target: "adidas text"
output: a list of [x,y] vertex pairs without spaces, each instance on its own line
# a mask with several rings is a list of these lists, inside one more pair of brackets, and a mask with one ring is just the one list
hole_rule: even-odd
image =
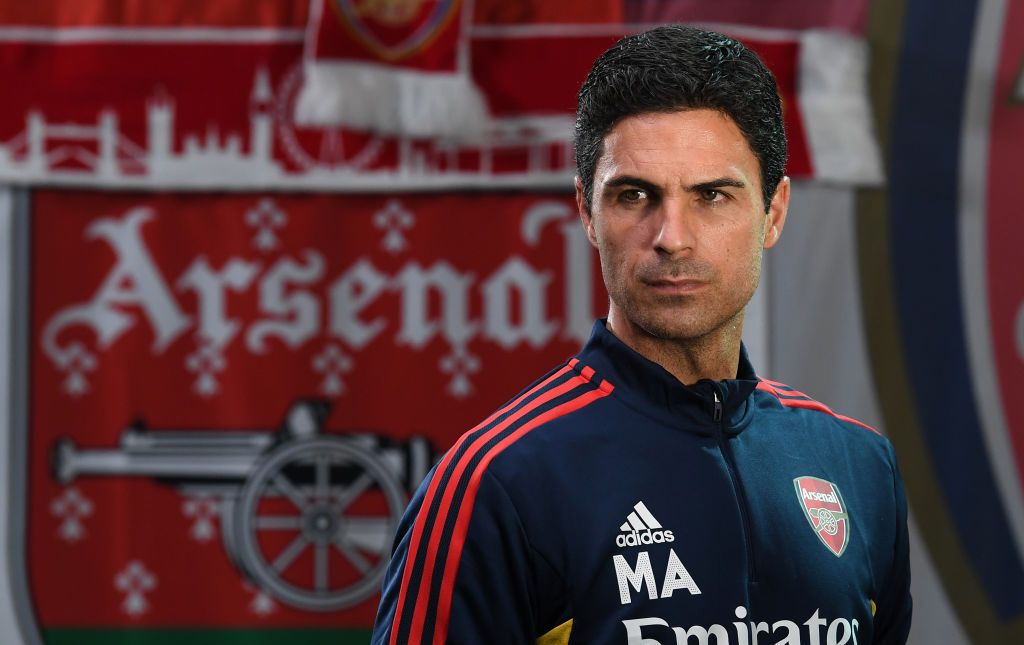
[[665,543],[670,543],[674,541],[673,531],[669,530],[648,530],[642,531],[633,531],[629,533],[620,533],[616,538],[616,545],[620,547],[645,545]]

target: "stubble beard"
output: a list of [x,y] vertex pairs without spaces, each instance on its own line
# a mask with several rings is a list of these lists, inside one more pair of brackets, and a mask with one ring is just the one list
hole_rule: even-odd
[[742,306],[738,309],[708,311],[707,306],[698,300],[698,296],[658,297],[652,300],[641,301],[632,297],[629,292],[610,295],[611,299],[631,325],[646,336],[655,340],[687,345],[697,343],[733,322],[743,310]]
[[[699,345],[721,332],[739,336],[742,332],[743,313],[759,282],[762,254],[756,253],[746,273],[747,281],[724,293],[712,270],[700,265],[687,266],[683,262],[671,267],[640,267],[637,276],[626,276],[621,268],[604,267],[606,286],[612,303],[636,330],[653,340],[688,346]],[[684,276],[707,281],[710,288],[692,295],[662,296],[649,293],[641,278],[667,275],[674,277]]]

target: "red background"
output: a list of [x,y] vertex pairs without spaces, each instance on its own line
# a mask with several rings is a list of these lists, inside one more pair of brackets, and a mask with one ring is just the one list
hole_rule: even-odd
[[[479,285],[513,254],[553,277],[546,290],[549,319],[562,320],[564,292],[562,238],[555,223],[547,224],[536,247],[525,245],[520,234],[521,213],[544,197],[504,194],[402,197],[401,202],[417,219],[406,235],[410,248],[395,257],[378,246],[384,234],[372,224],[372,215],[388,201],[384,197],[273,196],[289,218],[279,251],[265,255],[256,250],[243,214],[259,200],[253,196],[191,196],[39,191],[34,196],[32,242],[32,321],[29,561],[30,587],[43,626],[179,625],[227,626],[248,624],[366,626],[372,623],[376,596],[350,610],[317,615],[284,607],[259,620],[247,609],[252,596],[229,561],[219,538],[201,545],[187,534],[193,520],[182,513],[183,498],[173,489],[143,477],[81,477],[72,484],[94,503],[94,514],[85,519],[86,539],[71,544],[58,537],[59,519],[50,513],[50,502],[64,490],[51,473],[49,457],[58,438],[69,437],[81,448],[114,448],[124,427],[139,418],[152,429],[275,429],[295,398],[318,396],[321,376],[310,369],[310,361],[328,343],[326,295],[330,284],[361,257],[390,277],[413,260],[427,268],[440,260],[474,276],[469,313],[477,321],[483,312]],[[40,331],[59,309],[91,300],[115,261],[107,242],[84,239],[85,228],[100,217],[119,217],[137,205],[153,208],[157,218],[143,225],[142,237],[182,309],[195,318],[196,296],[173,288],[179,276],[201,254],[216,271],[232,256],[262,263],[262,269],[246,292],[227,294],[226,314],[243,325],[226,350],[227,369],[218,375],[223,390],[209,399],[197,395],[183,361],[196,348],[193,326],[161,353],[153,352],[153,332],[142,310],[126,305],[122,311],[136,316],[136,324],[105,351],[96,349],[93,333],[84,327],[69,328],[59,339],[62,345],[78,339],[97,354],[98,367],[88,375],[91,392],[75,399],[61,389],[64,376],[41,350]],[[355,364],[325,426],[332,431],[377,431],[399,439],[422,434],[442,451],[461,433],[543,372],[578,349],[579,342],[558,332],[539,350],[524,344],[507,350],[481,337],[470,341],[468,349],[482,361],[479,373],[470,376],[477,395],[462,402],[447,393],[448,378],[436,366],[450,348],[439,337],[421,350],[395,344],[401,296],[389,291],[360,315],[365,322],[380,316],[389,322],[384,332],[361,351],[340,344]],[[243,343],[248,323],[267,316],[258,312],[258,284],[267,267],[286,253],[300,260],[306,248],[315,249],[327,260],[323,278],[308,289],[321,301],[321,332],[294,350],[272,339],[265,355],[251,354]],[[114,588],[114,577],[132,559],[141,560],[158,578],[158,587],[147,595],[151,611],[131,619],[119,609],[124,596]],[[594,316],[606,308],[598,275],[594,275]]]

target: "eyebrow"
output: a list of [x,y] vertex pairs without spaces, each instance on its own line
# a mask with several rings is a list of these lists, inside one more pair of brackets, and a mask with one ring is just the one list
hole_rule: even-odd
[[685,188],[686,192],[697,193],[709,190],[713,190],[726,187],[731,187],[741,189],[746,187],[745,183],[737,179],[726,177],[721,177],[712,180],[695,184]]
[[[611,179],[604,184],[605,189],[627,186],[639,188],[655,194],[662,192],[661,187],[647,180],[637,177],[626,175],[621,175]],[[745,182],[729,177],[721,177],[684,187],[685,192],[697,193],[709,190],[714,190],[726,187],[731,187],[741,189],[746,187]]]
[[637,177],[626,175],[619,175],[604,183],[604,190],[624,186],[629,186],[642,189],[652,193],[661,193],[660,187],[650,181]]

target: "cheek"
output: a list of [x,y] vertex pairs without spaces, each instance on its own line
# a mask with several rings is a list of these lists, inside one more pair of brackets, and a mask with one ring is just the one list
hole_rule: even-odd
[[599,245],[601,269],[606,288],[612,296],[626,297],[625,294],[632,289],[631,285],[636,274],[637,260],[622,239],[610,239],[605,238]]
[[605,240],[600,247],[601,262],[605,275],[611,277],[620,275],[626,271],[627,260],[620,247],[616,242]]
[[760,244],[760,238],[746,227],[743,231],[734,231],[732,235],[724,236],[717,247],[715,254],[719,260],[719,268],[724,274],[738,277],[746,277],[760,265],[762,248]]
[[622,263],[626,261],[629,250],[633,244],[630,238],[630,234],[636,232],[619,227],[610,227],[606,225],[597,231],[598,247],[602,256],[610,259],[614,259],[616,263]]

